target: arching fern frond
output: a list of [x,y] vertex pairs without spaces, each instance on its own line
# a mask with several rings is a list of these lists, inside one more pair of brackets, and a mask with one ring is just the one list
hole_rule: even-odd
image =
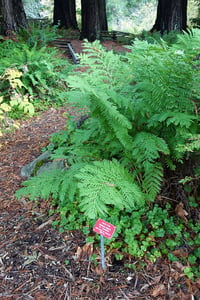
[[196,135],[189,134],[185,144],[182,144],[178,145],[176,150],[182,152],[189,151],[187,152],[200,151],[200,134],[194,134]]
[[169,152],[168,146],[164,139],[161,138],[151,133],[145,132],[138,132],[140,133],[136,134],[133,143],[133,149],[132,154],[135,159],[136,159],[137,163],[141,163],[144,164],[147,162],[152,163],[161,156],[159,152],[160,152],[166,155],[170,153]]
[[19,198],[23,196],[28,196],[30,200],[36,200],[39,198],[48,199],[51,194],[53,198],[56,199],[58,198],[59,189],[60,183],[63,179],[64,171],[58,170],[53,170],[50,172],[44,172],[37,176],[31,178],[23,182],[24,187],[18,190],[17,190],[16,194],[15,194],[17,198]]
[[84,162],[79,164],[74,164],[70,169],[58,170],[52,170],[48,172],[43,172],[36,176],[31,178],[23,183],[24,187],[20,189],[16,192],[16,198],[20,198],[23,196],[28,196],[30,200],[36,200],[40,198],[45,199],[49,199],[51,196],[55,203],[59,203],[59,207],[63,207],[67,201],[73,201],[74,197],[77,187],[77,182],[74,176],[79,172],[80,168],[84,166]]
[[144,198],[143,194],[138,185],[134,183],[134,179],[122,165],[115,160],[112,161],[104,160],[100,162],[98,161],[86,166],[81,169],[79,174],[75,176],[78,180],[78,186],[81,199],[80,206],[89,218],[95,218],[98,216],[102,216],[106,214],[108,210],[108,206],[115,206],[120,209],[127,208],[138,208],[144,205]]
[[146,163],[145,166],[144,179],[142,185],[143,189],[146,194],[148,201],[154,201],[157,194],[159,193],[163,177],[163,169],[161,164],[159,163],[150,164],[152,163]]
[[180,126],[181,127],[189,128],[193,122],[196,118],[195,115],[191,115],[186,113],[176,112],[166,112],[168,111],[158,114],[154,114],[148,121],[148,127],[155,127],[159,124],[158,123],[166,122],[167,127],[168,126],[172,124],[173,124],[178,127]]

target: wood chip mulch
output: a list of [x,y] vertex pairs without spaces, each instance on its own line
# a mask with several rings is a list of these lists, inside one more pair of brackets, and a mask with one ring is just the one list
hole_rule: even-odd
[[[80,231],[62,232],[52,226],[52,222],[59,217],[55,214],[49,216],[48,212],[52,205],[46,199],[36,204],[24,199],[17,201],[13,195],[24,179],[20,175],[21,168],[41,154],[41,148],[48,145],[50,134],[66,128],[66,113],[79,114],[74,110],[64,107],[59,109],[52,108],[38,116],[23,122],[18,130],[4,136],[0,140],[1,145],[0,152],[0,300],[6,300],[10,299],[35,300],[115,300],[142,299],[147,300],[151,299],[164,300],[200,300],[200,279],[193,282],[187,279],[180,263],[170,263],[163,259],[153,263],[147,262],[143,269],[136,268],[136,270],[132,271],[113,259],[112,253],[107,253],[106,260],[107,270],[103,273],[100,264],[100,256],[98,247],[93,249],[93,245],[85,243],[84,235]],[[98,254],[95,262],[89,261],[92,253]],[[136,261],[130,260],[129,262],[138,266]]]

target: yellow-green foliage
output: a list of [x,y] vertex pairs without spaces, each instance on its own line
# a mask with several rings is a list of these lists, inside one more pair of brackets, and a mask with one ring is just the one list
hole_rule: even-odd
[[0,101],[0,135],[2,135],[4,129],[8,127],[17,127],[17,122],[13,121],[9,123],[8,113],[11,112],[14,107],[18,107],[21,110],[30,115],[34,115],[34,107],[32,103],[31,104],[29,95],[23,95],[23,93],[19,90],[23,88],[23,84],[21,80],[22,73],[15,68],[7,68],[4,73],[0,76],[1,83],[4,84],[6,83],[6,93],[1,92]]
[[34,113],[34,107],[32,103],[29,95],[24,95],[21,91],[21,90],[24,86],[24,85],[21,79],[22,75],[22,71],[21,73],[17,68],[8,68],[1,77],[2,81],[8,81],[9,85],[9,89],[7,95],[5,95],[9,97],[9,101],[10,107],[17,106],[26,113],[33,115]]
[[9,104],[3,103],[3,97],[0,97],[0,136],[2,136],[2,127],[4,120],[5,122],[6,113],[11,110],[11,106]]

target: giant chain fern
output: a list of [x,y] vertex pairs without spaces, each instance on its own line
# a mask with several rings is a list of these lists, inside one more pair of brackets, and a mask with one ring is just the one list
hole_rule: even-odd
[[121,210],[125,208],[136,209],[144,205],[144,197],[142,192],[138,185],[134,182],[134,178],[129,174],[127,170],[116,161],[109,161],[106,160],[98,162],[98,161],[86,166],[81,169],[80,173],[75,176],[79,181],[78,186],[81,199],[82,199],[80,205],[83,211],[91,218],[96,218],[98,214],[102,216],[106,214],[109,206],[117,207]]
[[134,178],[129,174],[127,170],[116,161],[107,161],[105,160],[101,162],[94,162],[90,164],[74,164],[70,169],[62,170],[53,170],[48,172],[44,172],[24,182],[24,187],[17,191],[16,195],[19,199],[22,196],[28,196],[32,200],[36,200],[40,197],[46,199],[52,197],[59,207],[64,207],[67,202],[72,202],[75,196],[78,193],[81,200],[80,205],[81,210],[90,218],[95,218],[106,214],[109,206],[118,207],[119,209],[128,208],[138,208],[144,205],[144,196],[138,185],[134,182]]
[[[81,65],[87,68],[85,72],[73,72],[67,81],[70,90],[67,94],[69,102],[87,110],[88,117],[78,129],[75,125],[70,133],[70,139],[62,148],[70,167],[58,176],[61,183],[63,177],[68,180],[67,173],[74,168],[75,172],[71,176],[71,183],[74,187],[73,192],[70,192],[70,184],[62,182],[54,191],[46,182],[46,189],[51,192],[45,196],[51,195],[63,203],[74,197],[84,213],[91,217],[112,212],[112,205],[120,209],[127,208],[132,209],[144,204],[144,199],[154,200],[160,189],[163,178],[163,169],[167,166],[175,169],[177,161],[183,161],[188,148],[182,146],[189,140],[193,142],[188,145],[194,149],[199,146],[199,121],[198,117],[199,109],[200,87],[195,78],[200,78],[199,62],[197,58],[199,53],[200,35],[198,30],[190,35],[180,35],[177,44],[169,46],[162,41],[151,44],[145,41],[136,40],[131,48],[131,52],[122,56],[106,50],[97,42],[91,44],[84,42],[85,51],[81,58]],[[191,42],[192,47],[187,44],[188,38]],[[50,178],[54,174],[43,174]],[[77,167],[82,162],[85,166]],[[35,184],[32,188],[37,188],[36,179]],[[59,148],[55,151],[59,156]],[[29,192],[31,195],[31,188],[29,184]],[[61,188],[62,196],[58,193]],[[69,191],[72,196],[67,196]],[[51,181],[52,185],[57,184]],[[36,195],[41,193],[36,191]]]
[[47,199],[52,197],[55,203],[56,203],[61,207],[65,206],[66,201],[73,201],[74,197],[77,187],[77,182],[74,177],[84,164],[80,163],[81,164],[74,164],[70,169],[58,170],[52,170],[48,172],[43,172],[36,176],[31,178],[23,183],[24,187],[17,191],[16,194],[17,198],[24,196],[29,196],[30,200],[36,200],[40,198]]

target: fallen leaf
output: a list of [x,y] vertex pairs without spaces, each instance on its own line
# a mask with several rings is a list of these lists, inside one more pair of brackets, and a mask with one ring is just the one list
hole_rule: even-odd
[[178,216],[187,223],[188,221],[186,217],[188,214],[186,211],[185,209],[184,211],[183,204],[181,201],[179,204],[178,203],[175,209],[175,212],[177,215]]
[[88,243],[86,244],[82,247],[78,247],[77,250],[76,255],[75,253],[76,260],[86,259],[90,259],[88,258],[92,255],[93,251],[93,243]]
[[189,253],[185,251],[182,249],[177,249],[173,251],[172,250],[172,254],[178,257],[182,257],[187,258],[189,254]]
[[152,297],[154,297],[166,295],[166,289],[164,285],[162,284],[159,285],[153,288],[152,293],[151,292]]
[[196,286],[200,289],[200,278],[197,278],[195,282]]
[[185,267],[183,264],[178,261],[174,261],[176,262],[173,262],[173,266],[174,266],[180,270],[183,271]]
[[105,269],[104,271],[100,265],[99,264],[96,268],[95,266],[95,273],[98,275],[102,275],[105,271]]
[[159,276],[154,277],[153,282],[154,280],[154,284],[158,284],[159,283],[162,276],[163,275],[159,275]]

